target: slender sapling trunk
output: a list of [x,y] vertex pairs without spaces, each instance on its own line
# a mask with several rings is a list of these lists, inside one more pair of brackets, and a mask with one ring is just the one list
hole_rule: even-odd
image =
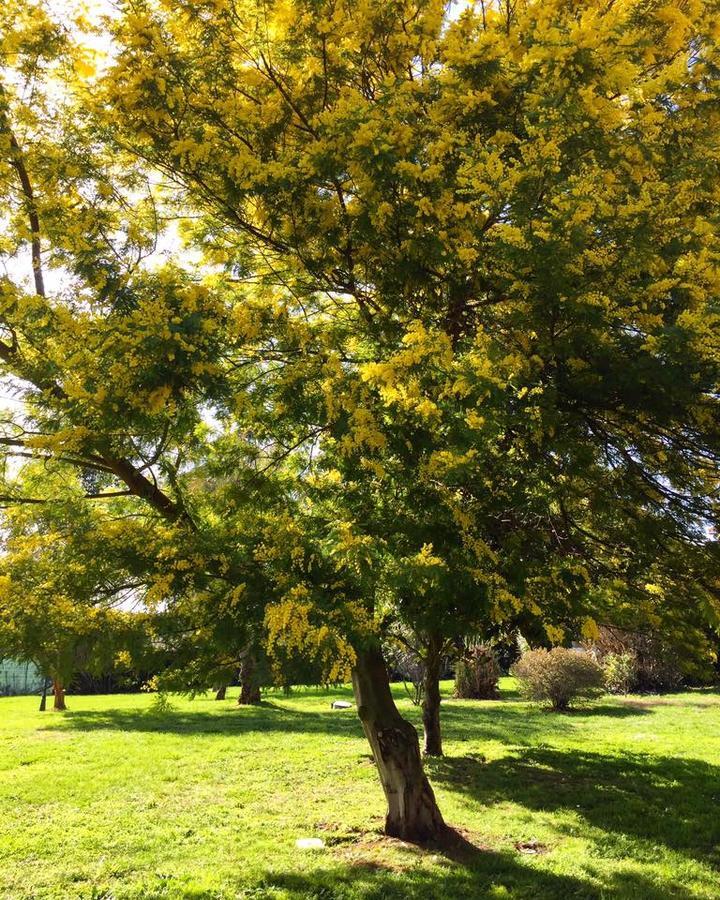
[[432,636],[428,645],[425,662],[424,673],[424,686],[422,712],[424,735],[424,754],[430,756],[443,756],[440,717],[441,696],[440,691],[440,674],[442,662],[441,651],[441,641]]
[[39,711],[46,711],[47,701],[48,679],[44,677],[40,704],[39,707]]

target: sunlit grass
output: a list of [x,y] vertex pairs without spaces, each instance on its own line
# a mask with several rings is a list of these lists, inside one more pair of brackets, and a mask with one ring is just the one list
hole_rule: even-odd
[[[416,898],[661,898],[720,897],[720,694],[700,691],[658,698],[609,699],[570,715],[551,714],[518,701],[507,679],[501,702],[444,701],[446,758],[427,763],[445,817],[480,849],[457,860],[381,838],[383,797],[354,711],[331,711],[330,700],[350,691],[298,689],[289,699],[271,691],[260,708],[238,708],[234,701],[173,699],[173,710],[159,714],[148,695],[69,697],[69,714],[37,713],[36,698],[0,699],[0,896],[14,900],[26,898],[314,898],[318,900]],[[296,849],[296,838],[322,836],[327,849],[315,852]],[[419,720],[400,687],[396,693],[405,713]]]

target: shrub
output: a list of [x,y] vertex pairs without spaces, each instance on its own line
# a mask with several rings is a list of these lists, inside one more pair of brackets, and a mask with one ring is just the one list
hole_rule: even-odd
[[383,651],[392,681],[402,681],[406,692],[414,706],[418,706],[422,704],[424,693],[425,665],[418,650],[415,645],[420,643],[416,635],[407,628],[402,628],[399,633],[392,633],[386,637],[383,646]]
[[708,679],[707,649],[702,640],[683,642],[678,639],[672,644],[662,635],[627,631],[612,627],[601,627],[599,636],[588,646],[603,664],[612,656],[629,656],[633,658],[632,672],[627,690],[634,692],[659,692],[676,690],[681,687],[686,675],[692,680],[698,679],[701,684]]
[[605,676],[606,687],[610,693],[619,694],[627,694],[632,690],[637,678],[637,659],[634,653],[627,651],[617,653],[611,651],[602,660]]
[[418,706],[423,702],[424,690],[425,666],[417,653],[407,648],[397,648],[393,656],[394,667],[401,678],[406,691],[414,705]]
[[458,662],[456,666],[455,685],[455,697],[463,699],[497,699],[500,671],[496,656],[491,647],[485,644],[479,644],[469,649]]
[[587,699],[601,695],[604,689],[604,674],[602,668],[589,653],[557,647],[549,651],[544,649],[532,650],[524,653],[511,669],[511,673],[518,679],[521,692],[529,699],[537,701],[549,701],[554,710],[566,710],[573,700],[580,698]]
[[158,691],[154,696],[151,706],[148,711],[152,714],[163,716],[168,714],[174,710],[174,707],[168,695],[165,691]]

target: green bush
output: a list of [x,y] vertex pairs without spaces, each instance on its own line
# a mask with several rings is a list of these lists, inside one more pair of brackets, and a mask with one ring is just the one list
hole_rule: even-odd
[[606,686],[610,693],[619,694],[627,694],[632,690],[637,678],[637,659],[634,653],[626,651],[624,652],[610,652],[603,658],[602,663],[604,669]]
[[491,647],[485,644],[480,644],[467,650],[456,666],[455,687],[455,697],[463,699],[497,699],[500,671],[496,656]]
[[589,653],[557,647],[549,651],[545,649],[532,650],[524,653],[511,669],[511,674],[518,679],[521,693],[529,699],[541,702],[549,702],[554,710],[566,710],[575,699],[588,699],[601,695],[604,691],[605,682],[603,669]]
[[[615,627],[601,627],[599,636],[588,646],[607,670],[607,660],[613,657],[630,657],[621,664],[628,669],[632,660],[631,674],[627,688],[621,687],[617,692],[665,692],[679,689],[686,678],[692,683],[704,684],[714,681],[711,663],[713,655],[705,636],[690,628],[684,632],[673,635],[671,643],[669,634],[662,634],[625,631]],[[609,683],[609,689],[615,693],[615,688]],[[614,661],[610,667],[617,667]]]

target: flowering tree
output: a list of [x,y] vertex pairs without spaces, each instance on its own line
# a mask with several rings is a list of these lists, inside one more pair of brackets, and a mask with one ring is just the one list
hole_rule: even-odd
[[[334,680],[351,667],[359,712],[388,801],[387,832],[409,839],[437,838],[445,826],[422,767],[416,733],[393,704],[377,632],[388,619],[399,619],[444,641],[450,631],[527,613],[543,622],[550,640],[563,640],[566,625],[580,621],[590,637],[615,584],[638,603],[650,602],[667,584],[692,585],[692,597],[717,616],[717,546],[707,535],[716,513],[718,430],[718,3],[677,0],[479,2],[452,21],[439,0],[216,0],[164,3],[133,2],[111,26],[114,45],[110,71],[98,77],[46,16],[21,16],[3,52],[35,89],[29,98],[10,80],[1,94],[8,242],[31,247],[34,285],[2,281],[3,367],[22,387],[28,412],[5,427],[9,451],[99,472],[108,511],[104,528],[143,526],[157,549],[148,565],[148,599],[206,590],[266,629],[270,653],[313,650]],[[153,247],[177,218],[189,256],[152,266]],[[48,293],[42,277],[46,265],[63,271],[64,286]],[[67,103],[42,85],[70,85]]]

